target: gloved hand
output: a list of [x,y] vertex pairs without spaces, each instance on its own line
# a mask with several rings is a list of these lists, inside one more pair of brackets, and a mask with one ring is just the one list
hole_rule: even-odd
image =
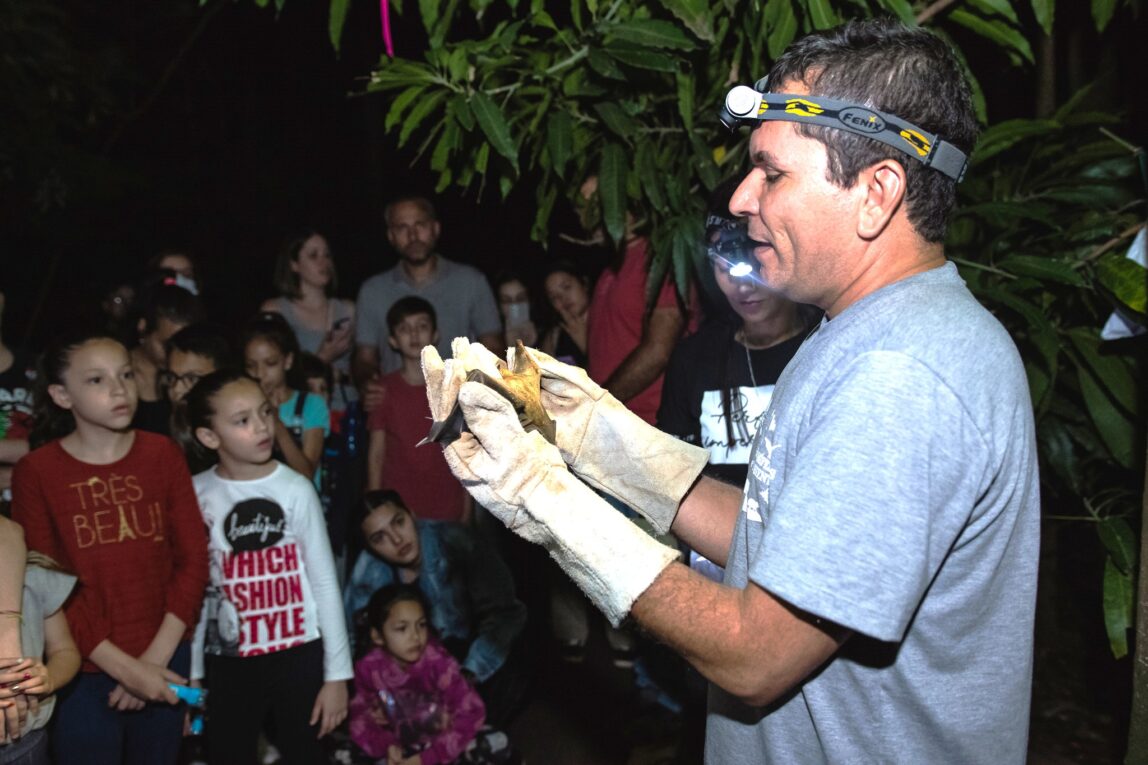
[[[697,479],[708,460],[708,452],[666,434],[642,420],[579,368],[565,364],[536,349],[526,349],[541,369],[542,406],[557,423],[557,445],[564,460],[577,475],[590,485],[622,501],[646,518],[661,535],[668,532],[682,500]],[[511,363],[516,349],[510,349]]]
[[421,355],[421,364],[427,387],[428,401],[433,419],[439,421],[446,419],[453,408],[461,385],[470,371],[478,369],[497,381],[501,376],[498,370],[499,359],[480,343],[471,343],[465,338],[459,337],[452,340],[452,357],[444,363],[434,345],[425,346]]
[[626,617],[634,601],[678,555],[677,551],[662,545],[624,517],[568,471],[557,449],[537,433],[524,432],[510,403],[498,393],[478,383],[466,382],[459,389],[458,400],[470,431],[443,450],[449,466],[474,498],[518,535],[545,547],[568,575],[616,627]]

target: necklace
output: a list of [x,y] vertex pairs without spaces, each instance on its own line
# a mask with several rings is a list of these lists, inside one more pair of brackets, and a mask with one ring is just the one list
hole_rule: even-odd
[[752,363],[752,360],[747,340],[746,340],[744,329],[736,333],[741,336],[739,341],[736,335],[734,340],[742,344],[744,350],[749,374],[753,387],[756,392],[757,385]]

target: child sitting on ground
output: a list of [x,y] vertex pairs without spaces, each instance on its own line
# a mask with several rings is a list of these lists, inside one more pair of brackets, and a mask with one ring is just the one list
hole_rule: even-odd
[[416,586],[392,583],[375,592],[368,606],[369,635],[374,647],[355,664],[355,694],[350,705],[350,730],[353,741],[371,757],[385,758],[386,765],[435,765],[439,763],[483,764],[508,762],[511,756],[504,734],[481,730],[485,712],[481,698],[464,677],[456,660],[429,632],[425,596]]

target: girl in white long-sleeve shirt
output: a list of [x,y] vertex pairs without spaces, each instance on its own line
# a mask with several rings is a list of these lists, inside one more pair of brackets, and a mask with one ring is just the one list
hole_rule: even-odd
[[187,425],[199,444],[218,453],[219,465],[194,477],[196,491],[209,533],[211,580],[193,648],[192,677],[208,677],[209,705],[208,745],[213,762],[254,762],[262,723],[269,711],[275,722],[275,740],[285,763],[314,763],[323,758],[319,740],[342,722],[347,710],[347,681],[353,674],[335,569],[319,500],[311,481],[271,458],[275,411],[256,382],[238,372],[222,371],[203,377],[185,398]]

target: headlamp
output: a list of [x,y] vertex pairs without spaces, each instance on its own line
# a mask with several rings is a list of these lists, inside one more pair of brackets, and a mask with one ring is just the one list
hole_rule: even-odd
[[745,278],[755,273],[757,264],[752,252],[752,244],[749,240],[744,219],[730,219],[714,215],[710,215],[706,223],[708,240],[706,254],[711,261],[725,265],[730,276],[734,278]]
[[897,117],[859,104],[813,95],[803,95],[766,92],[768,78],[764,78],[752,87],[740,85],[729,90],[719,116],[720,121],[731,130],[740,125],[755,126],[759,121],[784,120],[845,130],[877,140],[925,164],[960,183],[966,170],[968,158],[965,153],[952,144],[921,128]]

